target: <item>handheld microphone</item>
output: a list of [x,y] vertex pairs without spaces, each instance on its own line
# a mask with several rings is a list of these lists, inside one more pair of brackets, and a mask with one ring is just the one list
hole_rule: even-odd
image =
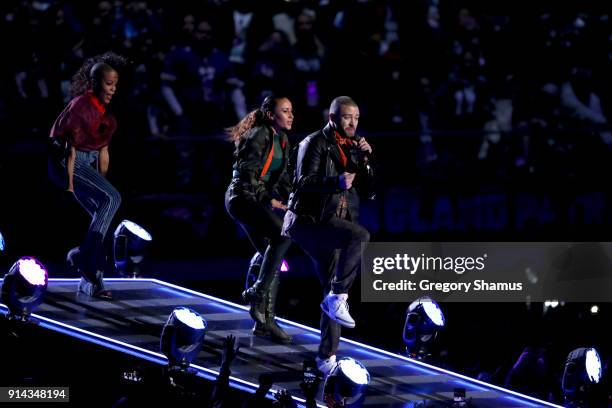
[[366,181],[365,188],[366,193],[369,200],[373,200],[376,198],[376,194],[374,184],[374,170],[372,164],[372,152],[364,151],[359,148],[359,141],[363,138],[360,136],[355,134],[353,148],[356,149],[356,155],[361,166],[367,173],[368,177],[365,178]]
[[359,159],[365,161],[366,163],[372,159],[372,156],[370,152],[366,151],[362,151],[358,146],[358,145],[360,141],[363,137],[359,135],[355,135],[354,138],[354,144],[355,142],[354,148],[357,150]]

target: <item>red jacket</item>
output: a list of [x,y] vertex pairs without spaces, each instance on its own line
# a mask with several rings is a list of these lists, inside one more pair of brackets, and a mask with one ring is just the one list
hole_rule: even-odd
[[89,92],[72,99],[55,121],[51,130],[50,137],[66,140],[70,146],[82,151],[90,151],[99,150],[103,147],[108,145],[117,127],[117,121],[113,114],[108,111],[105,108],[92,93]]

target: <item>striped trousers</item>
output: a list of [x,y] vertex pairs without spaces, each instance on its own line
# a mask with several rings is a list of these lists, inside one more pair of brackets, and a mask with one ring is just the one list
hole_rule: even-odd
[[[112,184],[97,171],[97,167],[99,155],[98,151],[77,151],[76,155],[73,182],[76,199],[92,218],[87,234],[99,233],[104,239],[115,214],[121,204],[121,196]],[[59,160],[51,158],[49,173],[53,182],[65,190],[67,184],[66,160]]]

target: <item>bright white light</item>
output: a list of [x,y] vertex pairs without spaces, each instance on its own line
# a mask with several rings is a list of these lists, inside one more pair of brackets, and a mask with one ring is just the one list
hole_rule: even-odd
[[125,227],[131,232],[140,238],[147,241],[151,241],[152,237],[150,233],[145,230],[144,228],[133,222],[128,220],[123,220],[120,225]]
[[442,327],[445,323],[444,316],[438,304],[432,300],[427,300],[423,302],[423,307],[428,316],[436,326]]
[[590,309],[591,314],[598,314],[599,310],[599,307],[597,305],[593,305]]
[[601,378],[602,372],[602,367],[600,358],[598,352],[593,348],[589,348],[586,353],[586,370],[590,381],[594,383],[598,383]]
[[19,272],[30,284],[38,286],[44,286],[46,283],[47,273],[43,266],[39,262],[33,258],[22,258],[18,260],[18,264]]
[[559,302],[556,300],[548,300],[544,302],[544,306],[546,307],[555,308],[558,306],[559,306]]
[[187,308],[182,307],[174,309],[173,313],[180,321],[194,329],[205,329],[204,322],[201,316],[195,312]]
[[280,269],[281,272],[288,272],[289,270],[289,266],[286,260],[283,259],[282,262]]
[[359,362],[351,358],[344,358],[339,360],[338,364],[343,373],[354,383],[360,385],[366,385],[369,383],[370,377],[368,372],[366,368]]

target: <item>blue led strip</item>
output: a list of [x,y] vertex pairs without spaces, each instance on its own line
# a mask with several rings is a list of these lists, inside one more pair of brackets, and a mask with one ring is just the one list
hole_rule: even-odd
[[[40,326],[72,337],[99,345],[162,365],[168,365],[168,359],[163,354],[155,352],[127,343],[54,320],[38,314],[32,313],[31,316],[39,321]],[[229,383],[231,387],[247,392],[252,393],[259,387],[258,385],[236,377],[230,376]],[[196,368],[196,374],[201,377],[211,381],[215,381],[219,373],[211,369],[190,363],[190,367]],[[114,279],[105,279],[105,281],[131,281],[152,282],[155,280],[149,279],[141,279],[118,278]],[[52,278],[48,282],[78,282],[80,279],[62,278]],[[273,389],[267,393],[266,397],[272,399],[278,390]],[[5,315],[9,311],[5,304],[0,303],[0,307]],[[293,398],[297,403],[305,404],[305,400],[301,398],[293,396]],[[325,408],[324,405],[317,404],[318,407]],[[154,283],[164,284],[160,280]],[[0,282],[4,282],[1,277]],[[305,407],[305,405],[300,405],[300,407]]]

